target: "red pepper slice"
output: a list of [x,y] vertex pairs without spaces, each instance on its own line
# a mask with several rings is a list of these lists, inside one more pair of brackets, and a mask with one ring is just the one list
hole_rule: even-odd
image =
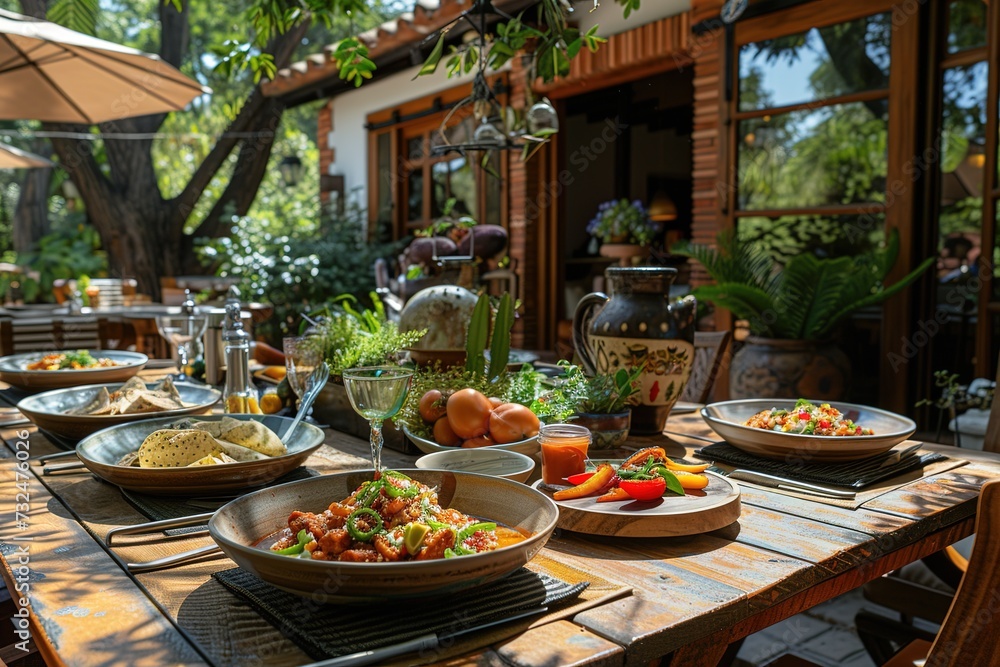
[[588,479],[581,484],[569,489],[560,490],[553,494],[553,498],[558,501],[586,497],[603,490],[605,486],[616,474],[615,468],[607,464],[601,464],[593,476]]
[[818,424],[820,428],[826,429],[831,427],[831,422],[827,420],[820,420]]
[[666,482],[662,477],[648,480],[622,480],[618,486],[632,498],[636,500],[643,501],[653,500],[662,496],[666,489]]
[[594,470],[589,472],[585,472],[572,475],[566,478],[567,481],[570,485],[575,486],[580,485],[595,474]]

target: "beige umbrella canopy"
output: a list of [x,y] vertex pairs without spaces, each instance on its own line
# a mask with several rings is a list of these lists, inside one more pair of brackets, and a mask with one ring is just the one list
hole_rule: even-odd
[[41,156],[25,151],[19,149],[12,146],[0,143],[0,169],[38,168],[49,167],[54,167],[56,164]]
[[31,119],[45,121],[91,124],[182,109],[194,98],[210,91],[156,56],[73,31],[53,23],[0,10],[0,119]]

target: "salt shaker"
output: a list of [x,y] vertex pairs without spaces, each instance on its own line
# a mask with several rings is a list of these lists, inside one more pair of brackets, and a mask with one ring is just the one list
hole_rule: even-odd
[[239,291],[232,287],[225,305],[226,317],[223,327],[223,339],[227,369],[224,393],[225,413],[262,414],[258,401],[258,393],[250,378],[249,364],[250,350],[250,334],[245,331],[242,319]]

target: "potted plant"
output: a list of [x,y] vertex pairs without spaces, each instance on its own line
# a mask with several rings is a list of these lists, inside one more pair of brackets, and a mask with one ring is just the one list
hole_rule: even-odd
[[755,245],[741,242],[732,232],[719,234],[716,248],[684,242],[673,245],[672,252],[700,261],[716,284],[696,287],[692,293],[700,300],[706,300],[731,311],[736,319],[747,321],[751,334],[732,360],[730,368],[730,398],[823,398],[837,400],[845,395],[850,373],[850,360],[833,342],[838,328],[851,314],[863,308],[879,304],[915,281],[936,260],[929,258],[893,285],[886,285],[885,280],[898,255],[900,243],[895,229],[888,234],[884,247],[869,253],[825,259],[808,253],[795,256],[782,267]]
[[946,415],[949,420],[948,427],[955,435],[955,446],[981,450],[983,446],[996,386],[995,382],[982,378],[976,379],[966,386],[958,383],[958,374],[938,370],[934,375],[936,387],[942,391],[936,400],[924,400],[917,402],[916,407],[933,405],[939,409],[938,438],[940,438],[943,422]]
[[638,392],[638,385],[643,371],[642,367],[631,370],[620,368],[613,374],[586,376],[581,368],[574,366],[566,366],[564,382],[570,389],[568,393],[576,400],[577,411],[572,423],[586,426],[591,432],[593,437],[592,448],[597,449],[614,449],[623,445],[628,436],[631,424],[630,398]]
[[639,200],[629,201],[625,199],[607,201],[599,205],[597,214],[587,226],[588,233],[601,242],[600,255],[618,259],[623,266],[629,265],[633,257],[642,256],[660,229],[659,224],[652,221],[647,211]]
[[[427,332],[423,331],[400,332],[396,324],[387,320],[381,301],[373,294],[374,309],[357,309],[352,305],[353,297],[339,297],[335,306],[323,310],[320,322],[309,332],[308,340],[320,350],[322,357],[330,368],[330,380],[317,397],[312,410],[316,419],[337,429],[363,438],[369,435],[369,423],[352,409],[341,375],[345,369],[394,363],[399,353],[419,340]],[[399,450],[404,447],[404,437],[388,424],[384,432],[385,444]]]

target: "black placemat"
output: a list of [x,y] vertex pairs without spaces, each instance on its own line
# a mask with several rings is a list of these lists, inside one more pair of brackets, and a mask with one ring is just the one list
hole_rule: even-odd
[[20,388],[12,386],[7,386],[9,387],[0,390],[0,399],[11,406],[16,407],[19,402],[25,398],[32,396],[34,392],[30,392]]
[[695,452],[695,456],[704,460],[716,461],[740,468],[813,483],[828,484],[858,489],[869,486],[877,482],[919,469],[927,464],[948,459],[945,455],[938,453],[927,453],[908,456],[893,464],[887,464],[888,460],[895,455],[892,451],[862,460],[836,463],[830,462],[813,462],[799,463],[762,458],[741,450],[727,443],[717,443],[703,448]]
[[316,661],[400,643],[426,634],[456,632],[534,608],[554,605],[576,598],[589,584],[585,582],[573,585],[558,579],[522,568],[504,578],[473,589],[427,600],[405,600],[395,603],[316,604],[309,599],[279,590],[239,567],[212,574],[215,578],[230,590],[246,600],[267,620]]
[[[122,495],[128,503],[149,519],[155,521],[181,518],[213,511],[233,498],[229,497],[211,498],[176,498],[147,495],[121,488]],[[259,488],[269,487],[319,476],[318,472],[306,467],[299,467],[274,481]],[[205,525],[166,530],[167,535],[179,535],[204,529]]]

